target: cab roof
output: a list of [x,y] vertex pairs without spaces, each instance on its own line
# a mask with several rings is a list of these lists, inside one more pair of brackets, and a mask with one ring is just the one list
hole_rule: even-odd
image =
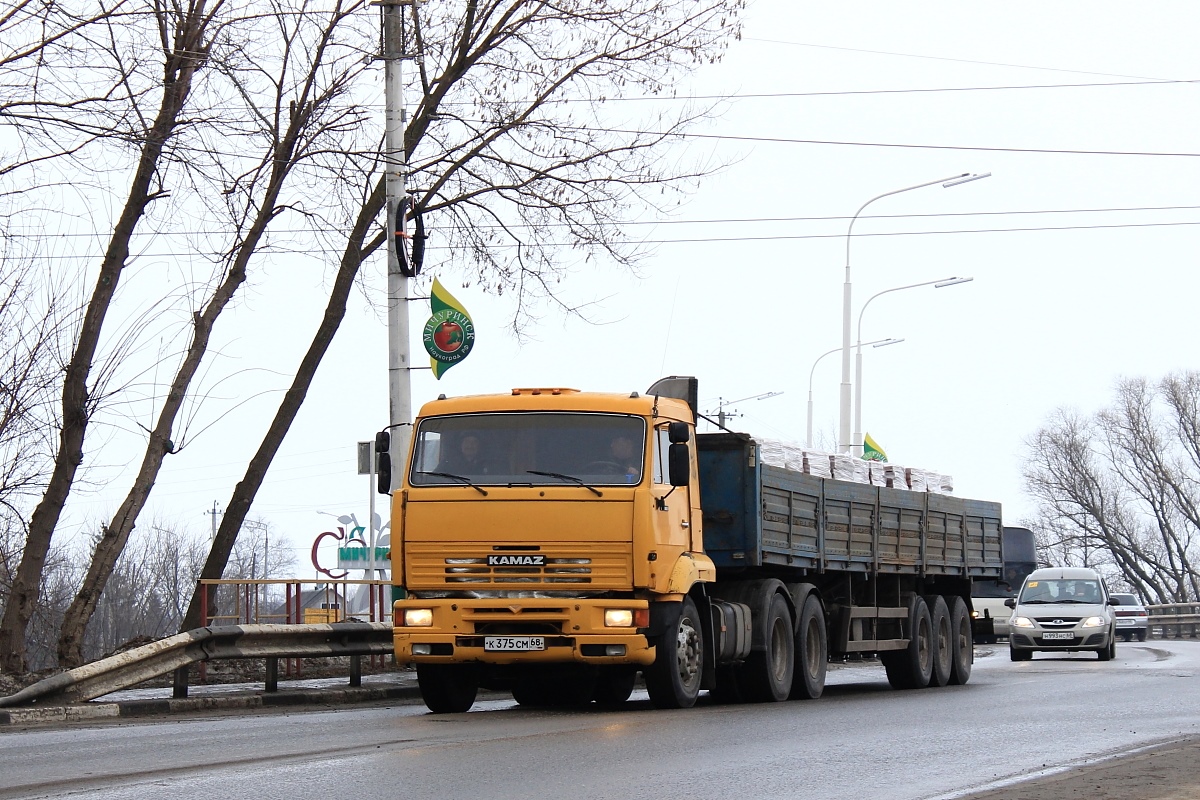
[[488,412],[529,411],[571,411],[600,412],[652,416],[656,402],[659,416],[686,421],[692,421],[690,410],[685,402],[674,398],[646,396],[636,392],[621,394],[613,393],[583,392],[576,389],[556,387],[546,388],[516,388],[505,394],[487,394],[452,397],[441,396],[437,399],[426,403],[421,408],[419,417]]

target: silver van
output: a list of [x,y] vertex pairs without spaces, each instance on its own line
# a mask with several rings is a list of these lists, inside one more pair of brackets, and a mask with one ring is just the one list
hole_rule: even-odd
[[1053,651],[1066,652],[1095,651],[1102,662],[1114,658],[1116,634],[1114,604],[1101,577],[1096,571],[1088,568],[1053,567],[1035,570],[1028,575],[1017,598],[1006,600],[1006,605],[1014,610],[1009,622],[1010,658],[1014,661],[1030,660],[1036,651]]

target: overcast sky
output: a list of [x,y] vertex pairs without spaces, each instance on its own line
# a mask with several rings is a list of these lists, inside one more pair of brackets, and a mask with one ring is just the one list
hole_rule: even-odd
[[[1200,8],[1193,3],[831,3],[761,0],[747,6],[744,37],[721,64],[702,69],[676,88],[680,96],[730,96],[722,115],[685,146],[732,165],[704,182],[670,223],[629,228],[653,248],[637,277],[594,266],[576,271],[561,288],[571,302],[590,303],[591,325],[548,310],[528,341],[518,343],[506,326],[513,311],[507,298],[487,297],[451,274],[440,279],[474,317],[476,352],[437,381],[425,371],[414,379],[414,407],[438,395],[507,391],[515,386],[568,386],[586,390],[643,391],[661,374],[696,374],[705,411],[715,414],[723,402],[776,392],[777,396],[728,404],[732,428],[803,442],[810,373],[818,356],[840,345],[847,220],[863,203],[878,194],[956,174],[992,172],[991,178],[947,189],[937,185],[875,201],[858,220],[850,250],[855,318],[864,300],[885,289],[951,276],[972,276],[971,284],[890,293],[873,301],[863,317],[863,339],[904,338],[902,344],[866,352],[863,388],[864,427],[895,462],[953,475],[957,495],[1001,501],[1010,525],[1032,510],[1020,480],[1024,442],[1059,406],[1092,413],[1110,403],[1117,379],[1192,369],[1200,199],[1199,51]],[[221,387],[230,413],[168,464],[144,514],[207,528],[214,500],[222,509],[273,411],[325,302],[324,265],[281,263],[253,278],[242,305],[218,323],[222,357],[212,374],[247,370]],[[378,309],[359,296],[253,509],[294,547],[304,576],[312,539],[334,521],[318,512],[367,514],[368,479],[355,475],[354,444],[386,424],[386,346],[381,263],[367,271]],[[97,476],[108,488],[72,501],[69,531],[81,532],[117,506],[137,465],[110,454]],[[839,357],[823,358],[812,376],[817,439],[832,443],[837,425]],[[414,349],[429,308],[421,305],[412,313]],[[437,250],[431,250],[426,270],[437,275]]]

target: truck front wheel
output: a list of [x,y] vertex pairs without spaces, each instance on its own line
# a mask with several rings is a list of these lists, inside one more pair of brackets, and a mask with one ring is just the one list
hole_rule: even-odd
[[475,702],[479,684],[478,670],[472,665],[456,664],[417,664],[418,683],[423,700],[432,713],[460,713],[468,711]]
[[685,597],[681,604],[679,619],[656,640],[656,660],[644,672],[646,687],[652,704],[658,708],[688,708],[694,705],[699,695],[704,661],[704,643],[700,619],[695,605],[690,597]]

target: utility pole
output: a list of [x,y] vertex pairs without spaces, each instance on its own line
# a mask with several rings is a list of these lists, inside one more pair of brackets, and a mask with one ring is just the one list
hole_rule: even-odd
[[216,535],[218,526],[218,517],[224,513],[218,508],[218,501],[214,500],[212,510],[203,512],[203,513],[211,516],[211,538],[214,539]]
[[402,460],[406,456],[412,432],[411,367],[409,310],[410,280],[415,274],[413,265],[403,248],[408,248],[407,217],[410,203],[406,193],[407,158],[405,136],[407,117],[404,107],[402,62],[413,55],[405,52],[402,16],[406,7],[413,7],[414,21],[417,0],[381,0],[383,49],[381,56],[385,63],[385,183],[389,231],[388,264],[388,338],[390,459],[394,466],[391,490],[399,485]]

